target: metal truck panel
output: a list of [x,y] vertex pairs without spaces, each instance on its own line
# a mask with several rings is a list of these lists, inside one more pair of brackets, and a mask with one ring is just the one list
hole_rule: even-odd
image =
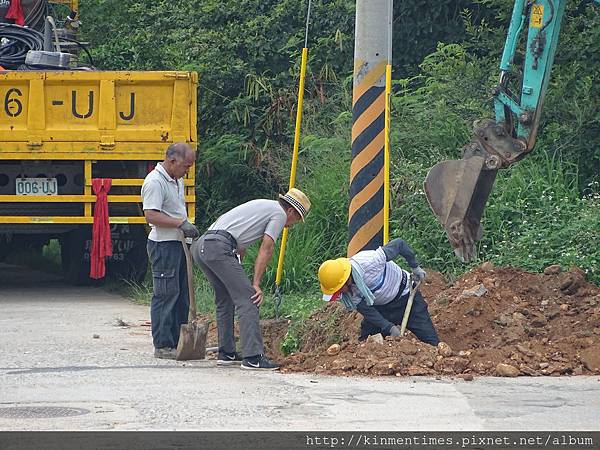
[[60,153],[60,159],[74,158],[73,153],[98,153],[99,159],[111,159],[110,154],[137,153],[132,159],[155,158],[157,153],[163,155],[166,144],[184,140],[195,146],[197,140],[196,127],[196,96],[197,74],[186,72],[90,72],[78,71],[34,72],[0,72],[0,100],[3,104],[0,110],[0,158],[12,159],[18,157],[28,159],[54,159],[53,153]]
[[[113,187],[108,198],[110,223],[145,223],[141,211],[139,189],[152,163],[163,159],[167,146],[173,142],[184,141],[197,148],[197,74],[192,72],[146,72],[24,71],[20,72],[0,72],[0,232],[8,224],[85,224],[93,222],[93,205],[96,200],[91,188],[93,178],[111,177]],[[58,188],[54,195],[42,195],[36,191],[25,194],[16,191],[17,180],[44,179],[52,180]],[[185,178],[186,203],[190,220],[195,217],[194,166]]]

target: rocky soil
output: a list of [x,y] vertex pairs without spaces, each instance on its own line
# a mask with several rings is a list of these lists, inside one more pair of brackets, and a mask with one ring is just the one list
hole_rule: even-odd
[[330,304],[313,314],[302,326],[302,344],[299,352],[286,356],[282,355],[279,345],[286,332],[285,322],[275,321],[263,323],[263,331],[269,355],[281,363],[283,371],[294,372],[298,371],[340,375],[397,376],[414,375],[443,376],[458,376],[470,381],[475,376],[548,376],[600,374],[600,288],[586,282],[584,273],[576,267],[564,272],[559,266],[549,266],[541,275],[512,268],[495,268],[488,262],[448,284],[440,274],[431,272],[422,290],[442,343],[437,348],[420,342],[409,334],[403,338],[372,336],[366,343],[356,341],[361,318],[357,313],[347,314],[339,303]]

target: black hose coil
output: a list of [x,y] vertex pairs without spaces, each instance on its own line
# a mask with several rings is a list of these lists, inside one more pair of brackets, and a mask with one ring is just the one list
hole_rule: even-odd
[[43,50],[43,34],[33,29],[12,24],[0,24],[0,41],[5,43],[0,45],[0,66],[13,70],[24,64],[28,50]]

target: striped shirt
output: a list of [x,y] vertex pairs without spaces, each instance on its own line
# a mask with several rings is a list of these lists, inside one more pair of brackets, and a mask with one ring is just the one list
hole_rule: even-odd
[[[401,285],[404,284],[402,295],[409,294],[409,273],[401,268],[394,261],[387,261],[386,255],[381,246],[376,250],[368,250],[362,251],[353,256],[351,260],[358,264],[364,272],[364,281],[367,286],[375,296],[374,305],[384,305],[390,302],[398,295]],[[353,305],[358,305],[363,298],[357,287],[353,284],[351,292]]]

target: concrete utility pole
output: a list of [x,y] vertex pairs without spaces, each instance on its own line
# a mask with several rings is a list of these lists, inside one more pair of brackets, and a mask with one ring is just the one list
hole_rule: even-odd
[[385,70],[389,60],[391,64],[392,10],[392,0],[357,0],[356,8],[353,99],[352,156],[349,193],[350,200],[349,211],[349,234],[348,255],[351,256],[364,249],[374,249],[383,244],[384,149]]

